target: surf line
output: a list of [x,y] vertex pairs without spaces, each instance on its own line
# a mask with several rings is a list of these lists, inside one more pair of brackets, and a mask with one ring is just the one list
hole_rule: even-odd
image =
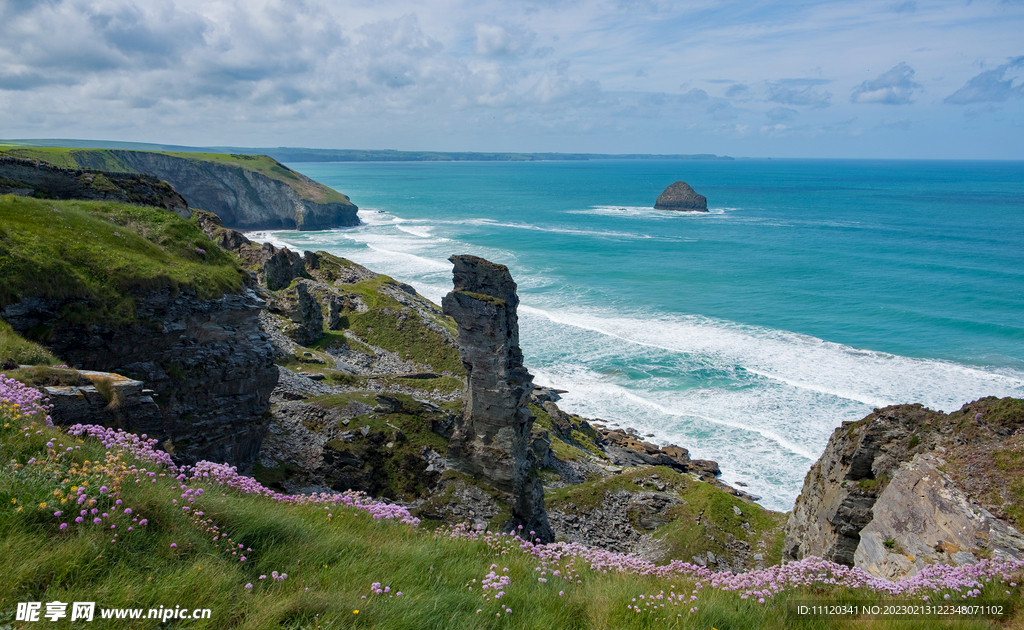
[[[821,453],[814,453],[769,431],[697,413],[677,411],[647,399],[637,394],[619,386],[612,385],[613,388],[621,390],[621,395],[637,403],[655,410],[665,415],[677,418],[695,418],[712,424],[750,433],[754,433],[771,442],[775,443],[781,450],[786,451],[804,458],[811,462],[815,461]],[[588,388],[584,387],[574,387],[573,391]],[[618,425],[622,424],[617,421],[613,421]]]

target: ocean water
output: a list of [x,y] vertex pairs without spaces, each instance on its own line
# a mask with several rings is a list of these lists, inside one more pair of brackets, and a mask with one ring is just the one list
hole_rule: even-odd
[[[718,460],[726,482],[744,482],[768,509],[790,510],[807,471],[841,421],[861,419],[875,407],[910,402],[949,412],[980,396],[1024,396],[1024,162],[988,162],[739,160],[735,161],[621,161],[502,163],[301,163],[288,166],[350,196],[360,208],[360,227],[312,233],[274,232],[256,237],[303,250],[324,249],[411,284],[436,303],[451,289],[451,254],[471,253],[509,266],[519,286],[521,341],[527,365],[538,383],[570,391],[559,404],[568,411],[625,427],[689,448],[693,457]],[[708,198],[708,214],[656,211],[651,207],[663,188],[682,179]]]

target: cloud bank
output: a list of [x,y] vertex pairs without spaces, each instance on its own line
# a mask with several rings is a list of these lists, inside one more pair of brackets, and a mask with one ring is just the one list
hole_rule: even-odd
[[[434,0],[381,3],[327,0],[41,0],[0,2],[0,136],[97,138],[204,145],[305,146],[464,150],[726,153],[742,155],[888,155],[898,146],[886,144],[885,130],[900,129],[938,146],[965,146],[956,139],[969,133],[988,155],[1024,158],[1023,56],[1024,4],[989,2],[810,3],[792,4],[700,0],[685,4],[669,1],[572,3],[560,1]],[[922,143],[922,155],[935,153]]]

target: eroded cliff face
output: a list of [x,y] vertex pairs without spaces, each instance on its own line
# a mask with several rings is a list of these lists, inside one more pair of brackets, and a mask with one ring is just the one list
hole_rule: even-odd
[[978,463],[973,451],[980,449],[989,454],[1016,453],[1024,436],[1015,434],[1024,424],[1024,405],[1020,400],[989,398],[970,403],[954,414],[935,412],[918,405],[900,405],[878,410],[863,420],[837,428],[823,454],[808,474],[787,525],[783,554],[788,561],[817,556],[892,579],[914,574],[929,563],[964,564],[992,555],[1024,557],[1024,537],[1013,524],[1012,496],[1001,495],[998,486],[1013,486],[1006,467],[1000,468],[995,461]]
[[[241,230],[272,229],[321,230],[337,227],[358,225],[357,207],[350,203],[320,203],[303,197],[291,186],[257,172],[226,164],[196,160],[153,152],[112,150],[117,158],[139,172],[152,174],[170,183],[192,206],[218,214],[225,226]],[[312,189],[322,188],[319,184],[297,173],[293,173],[298,180]],[[87,153],[77,159],[88,160]]]
[[449,258],[454,265],[454,290],[444,297],[441,308],[458,323],[458,341],[460,353],[467,375],[463,410],[456,422],[447,452],[447,467],[472,477],[508,496],[512,517],[508,527],[522,526],[525,531],[534,531],[536,537],[548,542],[554,539],[544,507],[543,487],[529,453],[530,437],[534,418],[526,407],[533,387],[532,377],[523,365],[519,339],[516,286],[507,267],[474,256],[460,255]]
[[202,459],[230,463],[244,470],[255,458],[268,421],[269,396],[278,379],[271,346],[259,328],[259,314],[265,302],[250,291],[225,295],[218,299],[201,300],[186,292],[175,294],[165,290],[135,295],[137,320],[133,325],[114,327],[73,325],[59,315],[64,302],[33,297],[5,307],[0,316],[22,335],[30,330],[50,329],[47,346],[70,365],[127,375],[138,379],[155,392],[160,414],[123,414],[124,427],[169,442],[175,456],[188,463]]

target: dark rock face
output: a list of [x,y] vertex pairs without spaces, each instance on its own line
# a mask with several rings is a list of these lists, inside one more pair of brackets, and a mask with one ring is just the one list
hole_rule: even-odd
[[[152,174],[170,183],[192,206],[218,214],[225,226],[243,230],[274,229],[321,230],[342,226],[358,225],[357,207],[350,203],[319,203],[303,198],[292,188],[283,182],[231,165],[196,161],[154,152],[113,150],[116,157],[140,172]],[[319,187],[317,183],[297,173],[298,179],[312,187]]]
[[141,380],[155,392],[161,414],[123,414],[123,427],[172,443],[175,458],[191,463],[200,459],[230,463],[245,469],[255,456],[266,428],[270,394],[277,381],[277,367],[273,365],[273,349],[259,328],[258,315],[265,303],[251,292],[228,294],[219,299],[202,300],[186,293],[174,295],[166,290],[136,296],[137,324],[114,328],[73,326],[58,316],[62,302],[31,298],[4,308],[0,316],[22,334],[35,327],[52,327],[51,340],[45,345],[70,364],[89,369],[120,373]]
[[305,265],[301,255],[286,248],[275,248],[271,243],[265,243],[261,248],[266,259],[264,263],[262,272],[265,284],[268,289],[276,291],[289,286],[293,279],[305,275]]
[[653,531],[671,521],[665,515],[668,509],[681,503],[680,499],[670,494],[655,492],[632,492],[622,490],[606,493],[599,508],[581,513],[571,511],[551,513],[551,521],[560,538],[573,542],[589,545],[620,553],[634,553],[645,538],[637,528],[646,532]]
[[554,538],[544,507],[543,488],[529,453],[530,437],[534,418],[526,407],[532,387],[532,377],[524,367],[519,346],[516,285],[506,267],[470,255],[460,255],[449,258],[454,265],[454,290],[444,297],[442,304],[444,312],[455,320],[459,327],[458,344],[467,377],[463,413],[456,423],[447,454],[447,467],[471,476],[508,496],[512,515],[508,527],[523,526],[524,531],[535,531],[535,537],[548,542]]
[[707,212],[707,200],[705,196],[696,193],[686,182],[679,181],[670,185],[656,200],[655,209]]
[[191,216],[191,210],[183,197],[167,183],[150,175],[115,173],[86,169],[68,169],[26,159],[0,156],[0,194],[12,194],[52,199],[77,199],[110,201],[165,208],[186,219]]
[[[307,279],[297,279],[293,288],[283,292],[279,298],[273,300],[270,305],[270,311],[289,318],[293,322],[283,332],[294,341],[303,346],[311,345],[323,336],[324,319],[320,303],[309,289],[317,284]],[[285,249],[280,251],[289,252]]]

